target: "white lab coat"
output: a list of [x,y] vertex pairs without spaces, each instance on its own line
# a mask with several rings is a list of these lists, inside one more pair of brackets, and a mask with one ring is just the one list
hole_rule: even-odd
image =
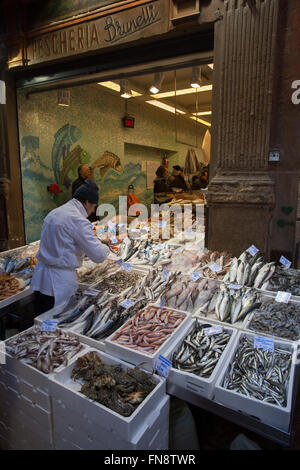
[[98,263],[102,262],[106,259],[110,252],[109,248],[98,240],[93,233],[93,226],[87,219],[87,213],[81,202],[73,199],[65,204],[51,211],[46,217],[43,223],[39,251],[37,255],[38,262],[33,275],[30,287],[32,291],[39,291],[46,295],[55,297],[55,306],[59,305],[70,297],[77,289],[77,275],[76,270],[82,263],[84,255],[88,256],[93,262]]

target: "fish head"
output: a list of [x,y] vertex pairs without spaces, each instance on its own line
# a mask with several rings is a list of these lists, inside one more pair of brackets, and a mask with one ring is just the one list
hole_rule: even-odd
[[70,134],[72,142],[75,142],[79,140],[82,136],[82,131],[77,127],[73,125],[71,125],[70,128]]

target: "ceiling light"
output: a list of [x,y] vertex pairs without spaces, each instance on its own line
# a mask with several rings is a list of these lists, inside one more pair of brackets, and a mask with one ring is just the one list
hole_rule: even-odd
[[212,63],[213,64],[208,64],[208,68],[209,66],[213,71],[214,67],[214,64]]
[[120,82],[120,93],[121,97],[125,98],[127,99],[132,97],[131,90],[129,86],[129,84],[128,80],[124,79],[121,79]]
[[192,73],[190,85],[194,88],[200,88],[201,80],[201,68],[197,66],[198,67],[194,66],[192,69]]
[[206,115],[211,115],[212,113],[212,111],[201,111],[203,112],[191,113],[196,116],[196,115],[198,116],[203,115],[201,116]]
[[[120,86],[118,83],[110,81],[105,81],[107,82],[98,82],[98,84],[105,87],[115,91],[118,92],[120,92]],[[131,89],[131,93],[132,97],[141,96],[142,96],[142,94],[137,92],[136,91]]]
[[199,88],[195,89],[196,88],[191,88],[178,90],[174,91],[165,92],[163,93],[159,93],[155,95],[153,95],[154,98],[159,99],[163,98],[172,97],[176,95],[177,96],[188,94],[191,94],[197,92],[204,92],[211,91],[212,89],[212,85],[204,85]]
[[156,72],[154,76],[154,83],[150,88],[150,92],[154,94],[157,94],[159,91],[161,87],[163,80],[164,76],[163,72]]
[[207,127],[211,127],[211,123],[208,122],[194,116],[190,116],[190,118],[194,120],[207,126]]
[[146,103],[147,103],[165,110],[175,114],[175,112],[179,113],[180,114],[184,114],[186,113],[182,111],[166,104],[155,100],[146,101]]

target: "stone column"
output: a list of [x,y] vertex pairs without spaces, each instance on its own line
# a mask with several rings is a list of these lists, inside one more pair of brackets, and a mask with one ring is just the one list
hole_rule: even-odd
[[269,257],[269,240],[270,224],[275,201],[274,181],[268,176],[268,160],[272,103],[272,93],[278,17],[278,0],[228,0],[224,2],[225,9],[222,20],[215,25],[215,51],[213,104],[212,147],[211,163],[213,177],[208,188],[208,205],[209,209],[208,232],[208,248],[213,249],[224,249],[236,256],[253,244]]

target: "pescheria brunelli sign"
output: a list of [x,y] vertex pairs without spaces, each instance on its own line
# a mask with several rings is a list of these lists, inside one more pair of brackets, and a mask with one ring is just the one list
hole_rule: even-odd
[[136,40],[137,39],[164,33],[168,30],[168,22],[169,18],[168,3],[161,0],[145,4],[109,15],[100,17],[95,20],[82,23],[27,39],[27,53],[28,65],[44,62],[104,48],[112,45]]

